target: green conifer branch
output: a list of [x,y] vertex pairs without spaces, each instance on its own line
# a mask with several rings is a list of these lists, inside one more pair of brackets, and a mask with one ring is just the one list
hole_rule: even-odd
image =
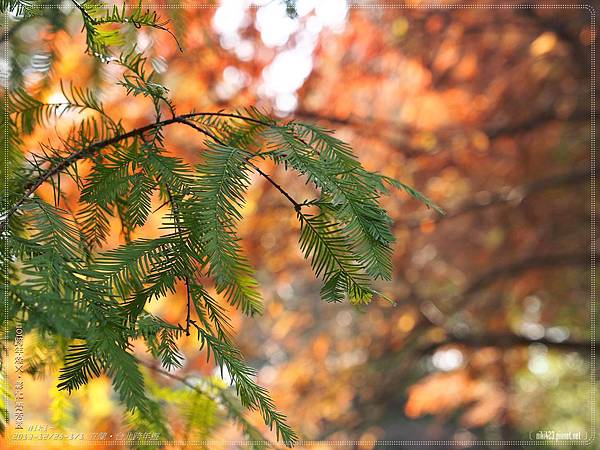
[[[261,411],[262,418],[285,444],[292,445],[297,437],[266,391],[254,381],[256,371],[246,364],[232,338],[228,311],[210,296],[202,283],[208,277],[225,300],[249,315],[261,311],[261,301],[253,271],[238,242],[237,227],[253,171],[268,182],[292,205],[300,222],[300,246],[317,276],[323,278],[322,297],[329,302],[347,298],[353,303],[366,303],[377,293],[370,284],[374,279],[391,277],[391,246],[394,239],[389,227],[391,221],[378,202],[392,184],[432,207],[428,199],[404,184],[364,169],[348,145],[319,127],[293,122],[280,124],[254,108],[239,112],[194,112],[178,115],[168,89],[161,84],[157,74],[145,70],[146,58],[134,52],[110,55],[122,42],[120,30],[110,25],[131,24],[170,32],[155,12],[127,6],[108,8],[97,0],[73,1],[83,19],[89,53],[103,62],[116,63],[126,70],[120,83],[127,95],[148,98],[154,107],[155,121],[126,132],[119,120],[112,120],[93,91],[60,85],[68,101],[56,104],[41,103],[20,86],[12,90],[3,143],[10,151],[9,197],[2,200],[6,211],[0,220],[0,233],[7,239],[2,258],[10,273],[2,274],[12,303],[9,317],[24,317],[26,330],[61,339],[61,365],[58,388],[72,391],[102,373],[108,374],[123,404],[127,407],[130,426],[168,433],[154,387],[140,370],[140,364],[166,374],[162,369],[139,362],[132,351],[132,341],[142,338],[151,356],[167,368],[181,367],[183,358],[175,340],[195,328],[201,348],[232,376],[240,405],[226,395],[220,398],[229,415],[240,423],[258,449],[269,444],[242,416],[240,406]],[[51,123],[65,108],[73,111],[92,110],[98,117],[86,117],[62,139],[62,146],[42,146],[40,154],[31,156],[27,169],[20,151],[22,136]],[[202,164],[192,167],[164,150],[164,129],[174,124],[185,124],[206,138]],[[300,201],[255,162],[267,158],[309,180],[319,197]],[[146,311],[146,304],[184,285],[186,294],[185,326],[170,324]],[[147,223],[150,216],[167,204],[171,208],[162,221],[165,234],[153,239],[132,239],[132,230]],[[74,179],[80,191],[81,209],[74,213],[58,206],[62,198],[61,175]],[[26,18],[41,12],[38,0],[0,0],[0,10],[18,9]],[[119,217],[125,243],[113,250],[98,251],[108,236],[112,216]],[[191,409],[185,409],[186,432],[204,426],[209,431],[211,418],[197,417]],[[42,201],[35,193],[45,183],[53,184],[55,205]],[[90,174],[78,174],[78,161],[90,160]],[[152,211],[152,194],[158,190],[163,205]],[[208,399],[196,392],[186,400],[203,401]],[[0,405],[0,416],[4,415],[5,405]],[[6,421],[0,417],[0,430]]]

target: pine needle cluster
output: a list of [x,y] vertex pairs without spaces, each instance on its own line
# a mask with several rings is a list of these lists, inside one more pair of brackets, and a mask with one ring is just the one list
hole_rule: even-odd
[[[18,320],[39,342],[27,363],[31,374],[41,374],[47,365],[60,367],[53,403],[57,420],[63,427],[71,421],[66,393],[76,390],[102,374],[107,374],[127,413],[132,429],[156,431],[168,438],[170,431],[161,407],[166,402],[183,410],[188,433],[206,433],[218,425],[220,409],[240,423],[249,439],[259,448],[264,438],[245,420],[242,407],[256,409],[281,441],[291,445],[298,438],[265,389],[255,382],[256,371],[247,364],[234,341],[225,302],[250,316],[263,311],[259,287],[236,232],[253,175],[265,178],[291,205],[300,224],[299,246],[322,283],[321,297],[326,301],[366,304],[379,294],[372,285],[376,279],[390,280],[393,237],[390,218],[379,202],[391,187],[402,189],[430,206],[435,206],[417,192],[393,179],[365,170],[348,145],[335,137],[331,131],[294,121],[282,123],[251,107],[234,113],[193,111],[178,115],[167,88],[162,85],[142,53],[118,50],[125,44],[121,27],[148,27],[171,33],[156,12],[139,7],[109,7],[95,0],[73,4],[81,16],[89,54],[103,62],[122,66],[121,84],[127,95],[147,97],[154,107],[155,121],[131,130],[107,114],[96,92],[84,87],[61,85],[65,101],[57,104],[44,103],[17,83],[8,90],[8,111],[3,111],[3,147],[8,153],[7,178],[0,227],[2,233],[3,293],[9,297],[9,309],[0,312],[11,328]],[[212,379],[196,383],[183,379],[184,389],[168,389],[155,385],[147,370],[170,371],[182,367],[183,357],[176,342],[183,336],[195,337],[208,357],[229,374],[237,396],[232,396],[222,383]],[[40,151],[24,158],[22,137],[50,124],[67,111],[87,114],[55,145],[42,145]],[[193,166],[166,150],[164,128],[177,125],[194,129],[203,145],[202,162]],[[261,160],[270,160],[290,172],[290,177],[303,176],[317,193],[316,198],[297,200],[260,168]],[[186,291],[187,315],[175,325],[149,312],[148,305],[183,287]],[[133,231],[145,225],[153,213],[152,200],[155,195],[169,212],[163,216],[162,236],[132,239]],[[16,14],[22,20],[47,12],[37,1],[2,0],[2,12]],[[65,208],[60,181],[70,177],[79,188],[79,207],[75,211]],[[123,244],[111,250],[104,249],[114,217],[120,221],[125,238]],[[49,203],[36,194],[41,184],[52,184],[55,199]],[[143,358],[133,352],[133,342],[144,342],[149,357]],[[78,162],[85,160],[91,166],[84,176],[78,172]],[[1,405],[2,427],[6,422],[7,405]],[[213,286],[218,296],[208,294]]]

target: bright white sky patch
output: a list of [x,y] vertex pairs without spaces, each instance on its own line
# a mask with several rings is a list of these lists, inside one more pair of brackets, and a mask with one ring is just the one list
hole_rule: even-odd
[[546,355],[541,354],[537,354],[530,357],[528,364],[528,369],[533,373],[537,375],[541,375],[547,373],[550,367]]
[[142,31],[140,31],[137,35],[136,50],[138,53],[142,53],[149,49],[152,46],[153,42],[152,38],[149,34]]
[[315,7],[318,2],[316,1],[318,0],[297,0],[296,5],[296,10],[299,16],[303,17],[310,13]]
[[217,9],[213,19],[213,27],[220,35],[228,35],[237,33],[239,29],[246,24],[248,19],[247,12],[247,0],[223,0]]
[[248,40],[244,40],[240,42],[235,47],[235,51],[238,58],[243,61],[248,61],[252,59],[255,53],[255,49],[253,43]]
[[327,0],[318,2],[317,3],[315,9],[316,15],[321,21],[323,25],[332,29],[335,31],[341,31],[345,23],[348,10],[348,6],[346,0]]
[[450,371],[454,370],[458,368],[462,365],[463,361],[463,356],[461,352],[457,349],[449,349],[445,350],[440,350],[436,351],[432,358],[432,362],[434,366],[438,369],[445,371]]
[[[251,3],[258,6],[254,25],[260,33],[261,40],[266,47],[281,48],[272,61],[262,72],[262,82],[258,87],[259,95],[272,101],[277,111],[283,115],[293,112],[297,106],[298,100],[296,92],[300,89],[313,69],[313,52],[316,47],[320,33],[325,27],[339,33],[346,23],[348,12],[347,0],[297,0],[296,5],[297,17],[292,19],[287,14],[285,2],[278,0],[260,0]],[[222,47],[235,52],[240,60],[247,61],[253,58],[256,52],[254,42],[242,39],[241,30],[250,25],[249,0],[223,0],[213,17],[212,26],[219,35]],[[221,83],[217,88],[220,98],[233,96],[235,88],[231,83]]]
[[277,55],[270,65],[265,68],[263,72],[263,77],[265,88],[265,93],[270,94],[278,94],[293,93],[303,85],[305,79],[310,73],[312,69],[312,61],[311,54],[303,50],[294,49],[284,51]]
[[296,94],[290,93],[286,93],[277,96],[275,101],[275,105],[277,109],[283,113],[288,113],[294,111],[296,108],[298,103]]
[[285,45],[292,34],[297,31],[300,22],[296,19],[291,19],[287,14],[284,2],[273,1],[258,9],[256,17],[256,28],[261,32],[261,39],[267,47],[275,47]]
[[218,97],[224,100],[226,100],[232,97],[243,87],[248,83],[248,75],[242,71],[233,66],[229,66],[224,69],[222,81],[217,84],[215,91]]
[[64,105],[57,108],[57,114],[61,115],[62,114],[67,110],[68,99],[65,97],[63,93],[59,91],[56,91],[51,94],[48,97],[47,103],[54,104],[59,104]]

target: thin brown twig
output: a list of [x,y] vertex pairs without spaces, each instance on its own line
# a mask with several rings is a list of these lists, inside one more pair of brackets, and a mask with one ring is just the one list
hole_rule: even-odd
[[204,395],[208,394],[202,390],[192,383],[186,378],[170,372],[159,367],[155,364],[138,359],[138,363],[143,366],[151,370],[166,376],[174,380],[178,381],[199,393]]
[[[291,202],[297,212],[302,208],[302,204],[298,202],[267,174],[260,168],[250,161],[250,156],[246,160],[253,168],[271,184],[286,198]],[[178,121],[183,124],[187,125],[201,133],[210,138],[222,146],[228,145],[215,135],[212,133],[200,127],[194,123],[188,120],[184,119],[179,119]]]
[[520,203],[528,197],[542,191],[553,188],[588,181],[593,169],[590,167],[581,167],[574,170],[564,173],[541,178],[519,186],[514,187],[509,190],[493,192],[486,195],[485,200],[481,201],[471,199],[464,202],[454,209],[449,209],[445,215],[437,215],[430,217],[420,215],[412,218],[405,224],[398,224],[401,226],[408,226],[410,229],[419,227],[422,221],[426,219],[434,223],[445,221],[473,212],[483,209],[504,204]]
[[[359,128],[362,133],[373,134],[381,139],[381,133],[377,131],[382,128],[393,133],[403,133],[407,136],[426,131],[420,128],[399,123],[395,121],[378,118],[349,115],[344,117],[320,114],[316,111],[300,110],[293,115],[298,118],[325,122],[336,125]],[[553,111],[544,111],[522,122],[487,127],[482,130],[489,139],[529,132],[554,121],[577,122],[590,119],[590,115],[598,113],[583,109],[575,111],[566,117],[559,116]],[[404,152],[408,156],[430,156],[431,152],[414,149]],[[436,131],[436,133],[453,133],[465,130],[447,127]],[[365,123],[369,123],[370,127],[365,127]]]
[[75,0],[71,0],[71,1],[75,6],[88,21],[94,25],[97,25],[97,21],[87,12],[83,6],[76,1]]
[[[407,297],[407,301],[413,304],[419,313],[417,321],[406,341],[413,344],[429,330],[436,328],[440,328],[445,331],[447,338],[443,341],[431,344],[418,350],[423,353],[429,352],[446,343],[462,343],[473,346],[486,343],[490,346],[507,347],[535,343],[539,343],[558,348],[571,349],[582,351],[591,346],[587,344],[570,341],[559,343],[544,338],[536,340],[530,339],[516,335],[507,336],[503,335],[496,342],[492,339],[487,340],[478,336],[471,337],[467,336],[463,337],[456,336],[447,324],[446,314],[456,313],[463,310],[473,300],[473,295],[501,278],[515,275],[523,271],[535,268],[543,268],[584,264],[589,263],[591,255],[587,253],[573,254],[534,256],[511,262],[484,273],[468,284],[460,293],[447,300],[453,301],[452,311],[444,312],[429,300],[421,299],[414,288]],[[429,312],[426,307],[429,305],[434,311]]]
[[499,279],[519,273],[523,271],[535,268],[541,268],[556,267],[570,265],[584,265],[589,264],[592,254],[588,252],[582,252],[578,253],[567,253],[559,254],[537,255],[530,256],[507,263],[493,268],[480,275],[463,290],[461,297],[468,297],[480,291],[494,282]]
[[[85,20],[89,21],[92,25],[96,26],[101,25],[104,23],[110,23],[115,21],[108,19],[97,19],[91,16],[85,9],[82,5],[75,0],[71,0],[71,1],[81,13]],[[175,34],[165,26],[158,23],[154,23],[151,27],[164,31],[170,35],[174,40],[180,52],[183,52],[183,48]],[[128,22],[135,26],[136,28],[140,28],[143,24],[136,21],[129,17]]]
[[24,192],[2,218],[0,222],[0,233],[4,232],[10,219],[20,208],[27,199],[34,194],[39,187],[45,182],[64,170],[68,169],[71,165],[84,158],[93,154],[102,149],[133,137],[142,136],[146,132],[176,123],[183,123],[181,119],[188,119],[201,116],[216,116],[234,118],[251,122],[258,123],[268,126],[272,126],[272,124],[249,117],[242,116],[242,115],[219,112],[199,112],[195,113],[189,113],[163,120],[151,123],[124,133],[87,146],[71,154],[55,165],[50,167],[36,178],[28,183],[24,187]]
[[[546,338],[535,339],[520,335],[509,333],[503,334],[487,334],[462,336],[450,335],[442,341],[430,344],[420,350],[424,353],[430,353],[444,346],[453,344],[467,347],[480,348],[485,347],[508,348],[537,344],[541,344],[552,348],[564,350],[572,350],[580,352],[591,351],[591,342],[568,340],[559,341]],[[600,351],[599,347],[596,352]]]
[[[230,397],[225,390],[220,389],[217,395],[212,395],[191,382],[187,377],[175,374],[163,369],[155,364],[143,360],[137,359],[139,364],[149,369],[166,377],[181,383],[187,387],[202,395],[206,396],[218,402],[227,407],[229,416],[234,418],[244,427],[251,428],[253,433],[260,439],[247,442],[264,445],[276,449],[282,449],[279,443],[271,441],[266,437],[248,421],[243,415],[241,409],[234,405]],[[230,414],[232,409],[236,410],[233,416]]]
[[[189,277],[185,276],[184,280],[186,288],[187,307],[186,318],[186,326],[185,330],[186,336],[190,336],[191,310],[191,297]],[[182,236],[182,232],[180,224],[179,214],[177,206],[170,191],[169,187],[165,184],[165,188],[173,214],[177,231],[180,237]],[[180,239],[183,241],[183,238]]]

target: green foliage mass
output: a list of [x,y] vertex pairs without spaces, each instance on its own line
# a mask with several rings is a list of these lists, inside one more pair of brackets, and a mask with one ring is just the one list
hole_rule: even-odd
[[[163,413],[163,404],[175,405],[183,411],[188,433],[205,433],[219,422],[218,408],[240,423],[249,439],[260,447],[264,438],[245,420],[242,407],[258,410],[283,443],[292,444],[298,438],[265,390],[255,382],[256,371],[246,364],[233,340],[228,316],[221,300],[249,315],[260,314],[262,307],[259,287],[236,231],[253,173],[263,177],[290,202],[300,224],[299,245],[323,286],[320,294],[325,301],[365,304],[379,294],[373,287],[374,279],[390,280],[393,237],[390,219],[379,200],[392,185],[433,206],[427,199],[403,184],[364,169],[347,144],[334,137],[331,131],[296,122],[280,123],[253,108],[231,114],[198,112],[176,115],[167,88],[161,85],[142,54],[118,50],[124,43],[122,30],[114,25],[167,29],[167,22],[143,8],[108,7],[94,0],[74,5],[81,15],[90,55],[123,68],[121,83],[127,95],[150,98],[155,112],[154,122],[130,131],[106,113],[95,92],[86,88],[62,85],[65,103],[49,104],[39,100],[18,83],[9,87],[9,110],[4,112],[3,144],[8,154],[8,181],[2,201],[4,213],[0,223],[5,241],[2,251],[4,292],[9,296],[9,309],[0,311],[11,327],[21,321],[27,333],[38,335],[41,341],[58,343],[54,348],[40,349],[29,362],[32,375],[45,366],[38,354],[58,353],[60,391],[74,391],[105,372],[128,413],[127,421],[134,430],[155,430],[166,438],[170,432]],[[153,384],[146,367],[167,371],[181,367],[184,360],[176,341],[182,336],[195,336],[207,356],[228,372],[238,397],[232,397],[224,386],[207,383],[200,387],[185,380],[184,388],[166,390]],[[94,112],[71,129],[58,146],[43,145],[40,152],[24,160],[21,137],[51,123],[65,111],[80,112]],[[203,143],[202,162],[194,167],[165,150],[163,129],[174,124],[194,129]],[[268,158],[314,186],[316,198],[297,201],[256,164]],[[146,305],[176,291],[178,286],[186,287],[188,316],[173,325],[148,312]],[[156,192],[169,213],[165,215],[161,237],[131,239],[132,231],[144,225],[153,213],[151,201]],[[23,19],[50,13],[34,1],[2,1],[2,12],[14,11]],[[72,178],[80,189],[80,210],[71,211],[61,207],[61,179]],[[126,242],[113,250],[103,250],[112,217],[119,217]],[[54,393],[54,418],[61,427],[70,420],[67,397]],[[52,183],[55,201],[47,203],[35,193],[42,183]],[[144,341],[152,364],[133,353],[133,342]],[[84,177],[77,173],[77,162],[87,160],[92,167]],[[5,429],[6,405],[0,406],[0,426]],[[210,297],[206,280],[210,280],[220,298]]]

